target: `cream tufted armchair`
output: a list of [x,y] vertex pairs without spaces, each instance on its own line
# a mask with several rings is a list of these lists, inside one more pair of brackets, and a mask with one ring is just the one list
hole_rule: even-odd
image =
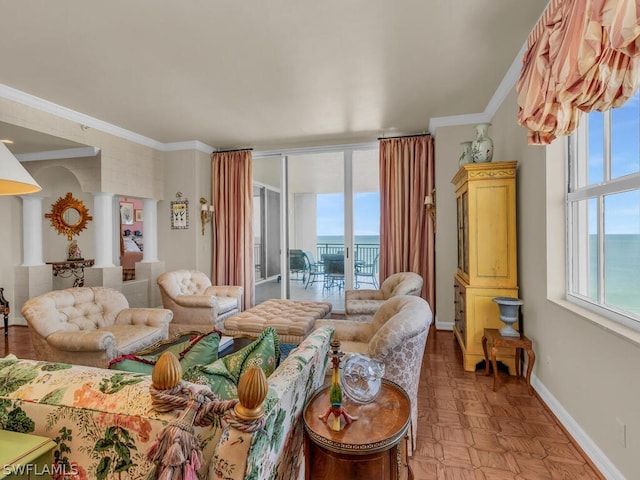
[[173,312],[174,316],[169,332],[171,336],[183,331],[193,331],[208,332],[215,328],[220,331],[224,331],[224,320],[242,310],[243,290],[242,286],[212,286],[210,279],[201,271],[183,269],[162,273],[156,281],[160,289],[163,306]]
[[168,337],[169,325],[173,316],[170,310],[151,308],[130,308],[126,297],[119,291],[105,287],[80,287],[49,292],[28,300],[22,307],[22,313],[27,322],[36,355],[39,360],[76,364],[106,368],[110,360],[122,355],[134,353]]
[[417,394],[422,362],[430,326],[432,322],[432,311],[427,302],[420,297],[401,295],[395,296],[384,302],[376,312],[371,322],[343,320],[317,320],[314,327],[327,326],[334,327],[334,339],[341,342],[341,350],[346,353],[350,352],[361,353],[382,362],[385,366],[384,378],[399,384],[407,393],[411,402],[410,455],[416,447],[417,424]]
[[423,279],[419,274],[412,272],[400,272],[391,275],[383,281],[379,289],[369,289],[345,290],[345,310],[346,318],[352,320],[370,320],[377,310],[385,301],[394,296],[401,295],[420,295],[423,285]]

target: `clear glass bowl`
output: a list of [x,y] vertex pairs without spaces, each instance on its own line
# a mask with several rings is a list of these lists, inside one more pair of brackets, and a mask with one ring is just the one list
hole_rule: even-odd
[[343,392],[354,401],[362,404],[369,403],[374,400],[378,393],[379,393],[385,369],[384,364],[363,354],[351,353],[345,355],[342,363],[343,369],[341,381]]

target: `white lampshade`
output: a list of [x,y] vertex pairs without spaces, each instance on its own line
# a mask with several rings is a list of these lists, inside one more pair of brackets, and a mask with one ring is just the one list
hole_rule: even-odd
[[8,149],[4,143],[0,142],[0,195],[19,195],[37,192],[42,189],[39,185]]

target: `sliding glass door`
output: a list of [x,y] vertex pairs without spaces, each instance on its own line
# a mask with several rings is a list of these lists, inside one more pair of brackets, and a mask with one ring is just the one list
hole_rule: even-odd
[[357,289],[363,288],[370,289],[379,287],[380,217],[379,165],[377,148],[368,150],[354,150],[352,157],[353,213],[353,253],[354,263],[352,267],[353,271],[353,286]]
[[[256,302],[267,298],[288,298],[302,300],[330,301],[335,312],[344,312],[344,290],[355,288],[373,288],[377,283],[379,240],[379,188],[377,143],[365,145],[291,151],[280,155],[281,208],[280,213],[281,251],[287,254],[280,256],[281,274],[265,282],[256,284]],[[263,159],[258,152],[254,157],[254,180],[264,182],[265,171],[273,174],[273,163],[269,167],[259,164]],[[265,155],[266,161],[273,158],[269,155]]]
[[282,225],[281,216],[282,206],[281,183],[281,155],[271,155],[257,159],[253,164],[253,215],[254,249],[255,303],[260,303],[269,298],[281,298],[279,281],[282,273],[281,244],[281,235]]
[[[301,300],[320,300],[332,302],[334,309],[339,305],[344,305],[344,289],[349,286],[345,274],[346,246],[345,241],[344,176],[344,156],[342,151],[333,151],[307,154],[292,154],[287,157],[288,198],[289,202],[288,217],[289,233],[288,237],[289,249],[289,298]],[[299,271],[300,263],[294,263],[301,254],[303,271]]]

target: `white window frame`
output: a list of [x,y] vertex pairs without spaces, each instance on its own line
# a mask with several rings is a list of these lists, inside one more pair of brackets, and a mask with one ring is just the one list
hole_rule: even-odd
[[[578,162],[585,166],[588,159],[588,114],[583,115],[575,132],[569,139],[568,172],[566,203],[567,233],[566,295],[567,300],[640,333],[640,315],[634,315],[604,303],[604,274],[603,270],[604,239],[601,233],[604,231],[604,196],[634,190],[640,190],[640,172],[611,179],[611,110],[604,113],[604,162],[603,181],[588,185],[583,181],[583,187],[578,187],[579,183],[576,173],[587,174],[588,168],[577,169]],[[597,204],[598,242],[598,298],[594,299],[579,294],[574,286],[580,270],[575,260],[587,259],[583,230],[588,227],[588,219],[585,212],[572,207],[574,202],[596,198]]]

